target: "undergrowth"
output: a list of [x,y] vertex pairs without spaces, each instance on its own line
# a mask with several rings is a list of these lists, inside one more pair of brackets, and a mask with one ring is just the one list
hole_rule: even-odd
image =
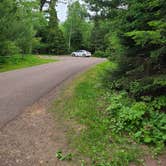
[[[54,111],[60,113],[60,117],[64,117],[68,119],[68,121],[75,121],[77,122],[74,130],[70,130],[69,134],[70,144],[76,151],[75,157],[83,155],[87,159],[84,165],[97,166],[128,166],[132,162],[139,164],[143,164],[143,155],[150,150],[142,148],[139,143],[145,143],[151,146],[157,146],[157,152],[160,152],[164,146],[163,142],[164,134],[161,127],[164,123],[164,119],[157,112],[153,116],[153,110],[156,105],[153,107],[152,103],[147,103],[142,101],[138,102],[133,98],[132,98],[124,91],[121,92],[110,90],[103,85],[102,79],[106,74],[108,69],[117,67],[114,63],[106,62],[98,65],[84,74],[74,81],[72,85],[66,90],[60,99],[56,101]],[[160,101],[162,107],[163,102]],[[144,101],[149,100],[145,98]],[[155,135],[157,131],[158,135]]]
[[128,166],[132,162],[143,165],[146,154],[156,156],[162,152],[165,148],[166,136],[166,116],[165,112],[166,102],[166,97],[162,90],[160,93],[160,88],[165,86],[165,77],[161,75],[146,77],[142,79],[132,80],[131,78],[127,77],[117,79],[113,79],[113,74],[110,78],[110,68],[113,72],[118,66],[110,62],[106,62],[98,65],[76,79],[73,83],[64,93],[56,103],[54,110],[55,112],[59,112],[61,117],[65,117],[71,122],[77,122],[73,130],[69,130],[69,137],[71,146],[76,150],[75,156],[85,156],[87,159],[84,165],[97,166]]
[[166,91],[166,78],[164,72],[160,72],[160,74],[153,73],[150,75],[145,75],[144,71],[138,73],[137,70],[133,70],[133,74],[126,72],[122,77],[121,71],[123,72],[122,68],[118,67],[117,69],[110,70],[105,76],[104,80],[108,81],[103,83],[108,88],[111,93],[107,92],[108,97],[110,100],[110,105],[107,109],[108,114],[111,118],[111,130],[117,133],[128,134],[134,141],[148,145],[153,148],[153,151],[155,155],[159,154],[165,148],[166,138],[166,95],[165,97]]

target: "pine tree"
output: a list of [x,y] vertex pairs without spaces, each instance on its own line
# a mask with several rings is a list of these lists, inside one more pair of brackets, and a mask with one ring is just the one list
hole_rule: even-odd
[[47,32],[48,32],[47,37],[47,47],[48,45],[47,49],[48,53],[53,54],[65,54],[66,52],[66,45],[65,40],[63,34],[58,25],[58,21],[56,9],[55,8],[57,0],[52,0],[50,4],[49,11],[50,18],[49,19],[48,27]]
[[40,26],[42,24],[43,18],[42,14],[38,11],[38,5],[37,1],[25,1],[5,0],[1,0],[0,5],[0,63],[4,63],[5,60],[6,62],[7,57],[11,56],[18,53],[27,54],[31,53],[35,46],[39,43],[39,40],[40,39],[36,38],[36,32],[37,30]]

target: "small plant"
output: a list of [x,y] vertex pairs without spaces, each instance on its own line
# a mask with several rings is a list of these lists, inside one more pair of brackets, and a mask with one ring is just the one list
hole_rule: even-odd
[[166,104],[166,97],[164,96],[157,97],[153,99],[146,97],[141,97],[143,101],[139,101],[131,100],[125,92],[120,92],[118,93],[114,93],[110,98],[110,102],[111,104],[107,109],[108,114],[111,118],[110,122],[110,126],[113,132],[118,133],[127,133],[132,136],[134,140],[148,144],[155,145],[157,149],[161,150],[166,140],[166,134],[165,136],[166,126],[166,117],[165,113],[162,112],[162,109],[165,108]]
[[85,161],[83,160],[81,160],[81,166],[85,166]]
[[73,154],[69,153],[65,155],[64,155],[61,150],[58,150],[56,153],[56,157],[61,161],[71,161],[73,157]]

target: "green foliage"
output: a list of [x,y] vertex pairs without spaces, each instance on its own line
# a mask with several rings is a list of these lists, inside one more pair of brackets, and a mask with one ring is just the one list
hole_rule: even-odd
[[23,68],[28,67],[39,65],[47,63],[55,62],[57,60],[50,59],[46,59],[33,55],[21,55],[17,54],[12,56],[6,57],[5,56],[3,63],[0,63],[0,72],[3,72],[12,70],[19,69]]
[[119,56],[123,54],[124,50],[123,46],[120,41],[119,37],[117,33],[113,33],[111,32],[107,34],[106,39],[108,47],[107,49],[109,49],[111,53],[112,57],[108,56],[114,60],[119,58]]
[[97,57],[109,57],[111,55],[107,52],[101,51],[95,51],[94,56]]
[[139,45],[143,46],[148,43],[151,44],[157,44],[161,41],[162,44],[163,42],[163,45],[166,41],[162,41],[161,40],[161,36],[160,32],[154,31],[134,31],[126,33],[127,36],[132,37],[132,39],[134,39],[137,45]]
[[[93,38],[92,43],[96,44],[95,50],[98,49],[103,51],[108,50],[111,52],[110,57],[116,59],[119,64],[119,69],[122,68],[123,72],[119,73],[122,77],[126,72],[130,72],[130,70],[136,69],[142,67],[143,63],[143,70],[141,71],[136,70],[138,74],[146,73],[146,75],[150,75],[155,73],[159,71],[165,71],[165,57],[166,49],[165,45],[166,39],[165,31],[166,27],[165,22],[165,9],[166,4],[164,0],[151,0],[145,1],[133,0],[117,1],[119,0],[109,1],[110,0],[102,1],[92,0],[88,1],[84,0],[90,4],[90,9],[96,13],[94,17],[95,23],[100,22],[94,26],[95,32],[92,36]],[[101,25],[103,21],[105,25],[103,28]],[[97,40],[100,38],[102,40]],[[92,45],[92,49],[94,48]]]
[[135,140],[146,143],[151,144],[153,144],[157,146],[165,143],[166,139],[165,140],[166,126],[166,116],[164,112],[160,112],[162,111],[161,109],[166,107],[166,97],[162,96],[152,99],[146,97],[142,97],[144,101],[137,102],[134,100],[129,98],[127,94],[128,93],[123,92],[119,93],[120,94],[115,93],[111,96],[110,101],[111,105],[107,108],[107,110],[111,118],[111,129],[116,133],[124,133],[126,132],[130,134]]
[[165,124],[164,120],[166,116],[164,111],[166,107],[165,86],[166,84],[165,75],[161,75],[141,78],[139,79],[134,79],[139,76],[133,76],[133,74],[130,76],[126,75],[126,77],[119,77],[118,79],[114,71],[115,77],[113,75],[110,80],[109,87],[114,93],[110,95],[110,101],[111,105],[109,106],[107,110],[112,118],[112,130],[119,133],[127,133],[133,137],[138,141],[146,143],[155,145],[157,147],[164,146],[165,140],[165,130],[164,128]]
[[[110,105],[106,110],[110,119],[111,130],[116,133],[121,134],[128,134],[135,140],[142,143],[153,145],[159,150],[164,147],[165,142],[165,127],[160,127],[165,125],[165,104],[166,100],[165,95],[166,90],[165,87],[166,80],[165,79],[165,57],[166,53],[165,44],[166,40],[165,21],[165,10],[164,10],[166,3],[162,0],[140,1],[136,0],[114,1],[115,3],[107,1],[98,1],[92,0],[88,2],[95,7],[91,7],[91,9],[98,12],[99,17],[94,19],[101,19],[110,23],[110,28],[105,37],[107,48],[104,48],[111,51],[112,59],[115,59],[119,63],[115,70],[109,72],[105,85],[111,89],[109,96],[110,100]],[[117,8],[120,4],[125,8]]]
[[[107,70],[110,68],[114,68],[115,64],[109,62],[105,62],[91,69],[91,70],[84,74],[71,84],[57,102],[55,102],[55,106],[53,110],[58,117],[57,112],[62,119],[63,123],[65,120],[61,117],[66,117],[68,122],[69,121],[74,123],[74,125],[71,132],[70,125],[72,124],[67,125],[69,126],[68,132],[69,131],[70,142],[72,146],[76,149],[76,156],[80,159],[80,154],[85,156],[85,160],[84,165],[92,165],[96,166],[101,165],[124,165],[129,165],[130,162],[139,162],[140,150],[137,144],[133,144],[129,139],[123,136],[116,134],[110,130],[112,124],[110,120],[112,116],[108,116],[108,111],[106,109],[109,103],[111,93],[108,93],[106,89],[102,86],[101,77],[105,75]],[[89,159],[86,162],[86,156]]]
[[95,20],[94,22],[94,26],[91,33],[91,49],[93,52],[98,51],[102,51],[104,52],[106,50],[107,46],[106,38],[105,38],[107,34],[109,31],[110,26],[109,22],[105,22],[101,20]]
[[51,0],[49,7],[49,22],[45,15],[45,14],[40,11],[40,6],[44,3],[44,1],[39,4],[39,0],[29,1],[26,0],[22,1],[9,0],[5,1],[3,0],[0,4],[0,42],[1,40],[0,47],[0,63],[4,63],[4,59],[3,56],[11,56],[18,53],[27,54],[34,52],[40,53],[61,54],[66,53],[66,42],[63,35],[62,31],[59,29],[57,16],[55,8],[56,0]]
[[[60,113],[60,117],[67,117],[67,119],[71,121],[76,120],[76,128],[80,127],[79,131],[75,130],[69,133],[72,145],[78,149],[78,156],[80,153],[91,159],[91,161],[86,163],[93,166],[102,165],[106,165],[110,166],[115,165],[129,165],[132,161],[143,165],[143,161],[139,158],[144,154],[144,150],[137,144],[145,144],[150,147],[153,147],[154,154],[159,154],[164,149],[166,140],[166,117],[165,113],[166,103],[166,97],[160,93],[156,94],[156,90],[160,87],[165,85],[165,78],[163,75],[144,79],[144,81],[140,80],[131,81],[129,77],[117,79],[117,78],[112,82],[107,79],[104,79],[104,87],[101,78],[105,78],[109,69],[115,70],[118,66],[105,62],[92,69],[72,84],[72,89],[69,88],[69,94],[65,92],[64,96],[55,104],[56,106],[54,109]],[[147,93],[147,90],[150,86],[150,90],[154,90],[156,95],[152,95],[151,93]],[[108,90],[105,85],[112,83]],[[150,81],[150,84],[146,84]],[[144,94],[144,88],[146,89]]]
[[49,29],[48,27],[48,32],[46,40],[46,45],[44,46],[46,46],[45,50],[46,48],[46,53],[52,54],[55,55],[62,55],[66,53],[66,46],[64,37],[62,31],[58,28],[54,27],[50,27]]
[[6,57],[10,55],[12,55],[19,52],[20,51],[18,47],[14,44],[15,43],[10,41],[7,41],[0,43],[1,53],[1,55],[6,55],[4,56],[0,56],[0,64],[3,63],[5,63],[7,58]]
[[39,40],[35,37],[37,27],[39,27],[42,22],[42,16],[43,15],[38,12],[38,5],[37,1],[19,1],[9,0],[5,1],[3,0],[0,4],[0,42],[1,40],[0,47],[0,56],[10,56],[17,53],[30,53],[35,46],[35,42]]
[[64,156],[61,150],[60,150],[56,152],[56,157],[61,161],[71,161],[73,157],[74,156],[70,153],[65,155]]
[[59,28],[57,14],[55,7],[57,2],[56,0],[52,0],[49,5],[49,17],[48,26],[47,24],[41,28],[38,34],[39,37],[41,37],[41,43],[38,47],[37,51],[40,53],[45,53],[55,55],[62,55],[66,53],[67,51],[66,46],[67,48],[66,43],[62,30]]
[[89,49],[90,45],[90,37],[91,31],[93,24],[87,21],[89,20],[86,19],[87,15],[87,10],[84,5],[81,5],[78,0],[77,2],[74,2],[70,5],[68,7],[68,14],[67,19],[63,25],[63,30],[65,37],[66,40],[68,44],[68,47],[69,51],[72,50],[77,50],[82,49],[84,48]]
[[73,50],[78,50],[82,48],[83,42],[83,35],[80,30],[75,30],[71,35],[71,45]]

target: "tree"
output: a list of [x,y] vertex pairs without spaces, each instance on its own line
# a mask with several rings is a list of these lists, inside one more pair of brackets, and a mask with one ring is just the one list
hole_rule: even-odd
[[2,0],[0,4],[0,42],[0,52],[1,58],[2,60],[2,56],[10,56],[16,53],[31,53],[35,45],[38,41],[39,40],[35,37],[37,28],[39,27],[42,21],[42,16],[38,9],[39,9],[38,4],[36,1],[30,2],[32,1],[23,1],[7,0]]
[[[125,5],[125,1],[111,0],[113,1],[107,0],[99,0],[101,1],[95,0],[86,0],[84,1],[88,4],[89,8],[93,13],[93,15],[90,14],[92,19],[94,23],[94,25],[91,36],[91,50],[94,52],[99,51],[103,52],[104,55],[107,51],[109,55],[110,53],[110,40],[109,33],[113,34],[112,33],[113,27],[118,23],[116,23],[112,21],[118,20],[118,13],[117,11],[121,10],[120,7]],[[116,27],[115,29],[117,30]]]
[[62,54],[66,52],[66,47],[65,42],[62,31],[59,29],[58,24],[58,20],[56,10],[55,11],[56,0],[52,0],[50,4],[49,13],[50,15],[48,29],[48,35],[47,40],[48,48],[48,52],[52,54]]
[[108,22],[106,22],[102,20],[95,20],[94,22],[94,26],[92,30],[91,37],[91,49],[93,52],[98,51],[105,51],[107,47],[107,44],[105,38],[109,31],[109,26]]
[[88,48],[90,44],[90,35],[92,27],[92,24],[90,23],[86,20],[87,16],[87,11],[84,5],[82,5],[77,1],[68,6],[68,15],[67,19],[63,25],[64,28],[62,29],[64,30],[65,38],[68,42],[68,49],[74,49]]
[[[91,1],[84,0],[90,4],[90,9],[96,13],[93,18],[96,22],[101,19],[107,21],[105,22],[110,22],[110,27],[108,33],[105,34],[105,38],[107,38],[106,49],[111,50],[121,64],[128,66],[124,71],[123,67],[123,73],[125,73],[129,70],[139,68],[143,63],[147,74],[151,73],[155,67],[153,66],[159,65],[159,61],[161,62],[165,56],[165,37],[166,39],[165,32],[165,12],[164,7],[166,6],[166,2],[163,0],[150,0],[146,1],[140,0],[142,1],[136,0],[127,0],[121,1],[115,0],[111,1],[107,0],[103,0],[99,1],[95,0],[89,0]],[[97,32],[100,29],[95,27]],[[96,36],[102,36],[101,34]]]
[[71,35],[71,42],[70,40],[72,48],[75,50],[81,49],[83,44],[83,36],[80,30],[79,29],[75,29],[75,30]]
[[66,48],[67,48],[65,39],[63,35],[63,33],[59,27],[59,26],[56,9],[55,8],[57,1],[58,0],[51,0],[49,4],[49,11],[48,9],[49,14],[49,18],[48,25],[44,26],[39,32],[38,34],[41,38],[41,43],[40,47],[38,51],[41,53],[58,54],[65,54],[66,52]]

